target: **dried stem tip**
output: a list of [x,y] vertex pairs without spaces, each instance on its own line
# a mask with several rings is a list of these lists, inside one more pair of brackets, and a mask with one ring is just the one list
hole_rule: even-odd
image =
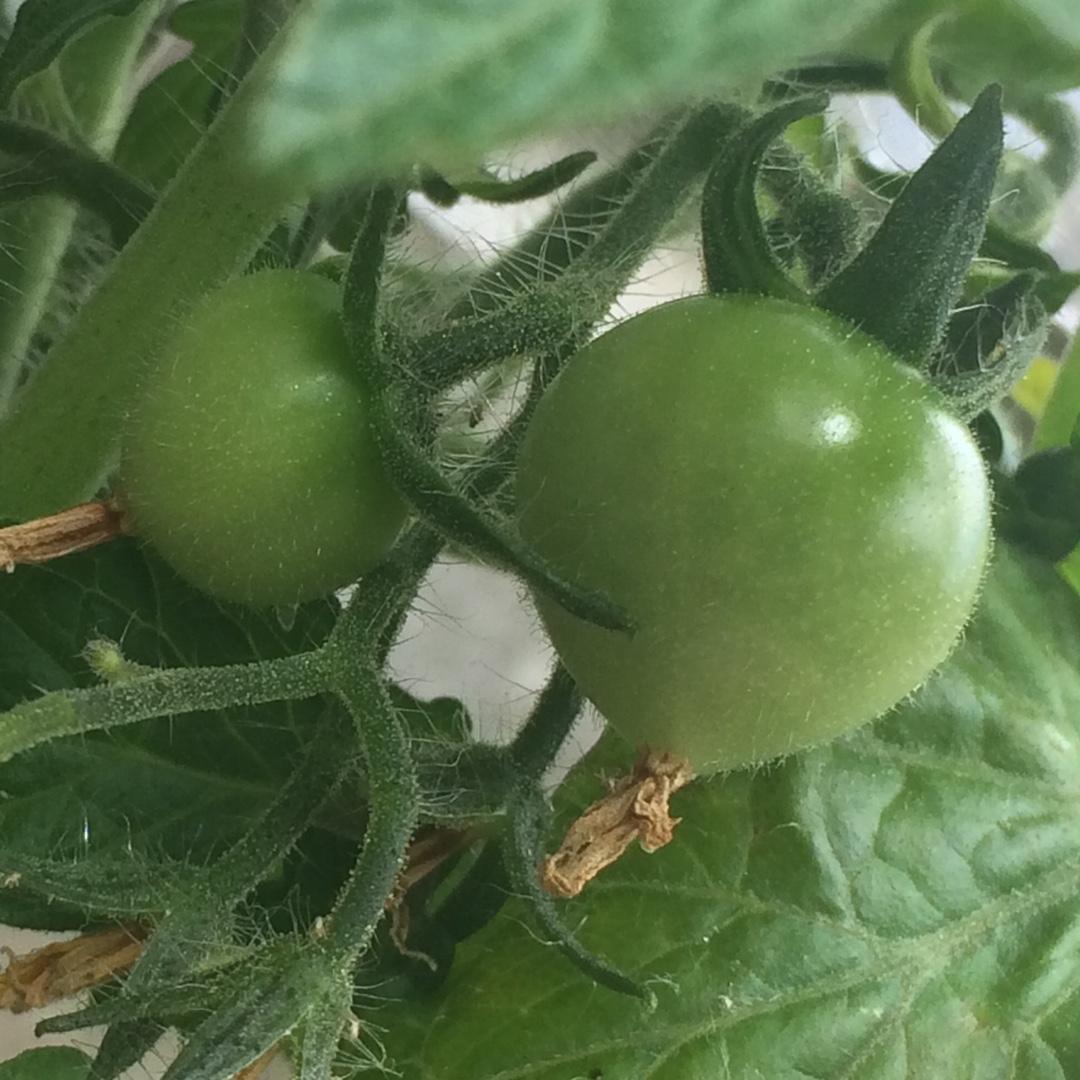
[[558,852],[544,860],[539,871],[540,883],[547,892],[558,897],[577,896],[589,881],[607,866],[616,861],[635,840],[650,854],[671,841],[674,828],[681,819],[672,818],[669,811],[669,797],[692,779],[693,773],[688,763],[677,756],[644,748],[639,754],[631,775],[614,782],[606,795],[589,807],[570,827]]
[[55,1000],[72,996],[86,989],[108,982],[131,967],[141,954],[147,929],[137,924],[128,924],[110,930],[82,935],[70,940],[55,942],[18,957],[8,947],[0,946],[0,952],[7,960],[7,967],[0,975],[0,1008],[17,1013],[42,1007]]

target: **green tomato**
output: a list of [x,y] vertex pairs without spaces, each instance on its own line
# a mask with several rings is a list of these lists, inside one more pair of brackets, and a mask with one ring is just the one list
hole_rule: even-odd
[[286,270],[271,270],[236,279],[208,297],[189,314],[142,385],[123,432],[119,487],[135,533],[145,539],[187,580],[223,599],[255,604],[292,604],[324,594],[355,581],[385,554],[402,526],[407,510],[383,470],[368,420],[367,394],[349,352],[339,314],[341,290],[325,277]]
[[818,310],[770,298],[683,298],[631,318],[586,346],[542,397],[521,448],[517,486],[519,525],[524,538],[572,580],[605,593],[625,606],[640,626],[633,638],[586,624],[539,595],[536,602],[556,650],[583,690],[616,729],[634,742],[681,754],[700,774],[765,761],[837,736],[883,713],[923,682],[951,651],[975,603],[990,549],[990,490],[981,458],[966,428],[950,414],[941,395],[866,337]]

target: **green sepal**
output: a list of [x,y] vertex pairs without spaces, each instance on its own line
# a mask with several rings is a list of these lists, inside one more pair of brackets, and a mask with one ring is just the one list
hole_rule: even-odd
[[796,93],[801,95],[812,89],[823,89],[833,93],[885,93],[889,91],[889,70],[887,65],[879,61],[856,58],[849,58],[791,69],[766,81],[762,91],[769,97],[786,98]]
[[554,763],[556,756],[565,743],[584,705],[584,697],[571,675],[561,663],[557,663],[530,714],[510,745],[509,753],[517,775],[538,781]]
[[952,306],[981,243],[1002,148],[1001,87],[990,86],[980,94],[971,109],[908,182],[871,239],[856,258],[817,294],[817,305],[857,325],[903,359],[923,371],[939,345]]
[[497,915],[511,894],[511,885],[507,870],[502,841],[493,837],[485,843],[482,850],[453,888],[437,906],[429,917],[438,927],[445,939],[454,943],[461,942],[480,930]]
[[1028,333],[1045,326],[1044,311],[1035,294],[1036,276],[1029,271],[1015,276],[985,293],[974,302],[957,309],[949,320],[937,369],[929,371],[931,375],[966,374],[984,372],[996,364],[995,355],[1019,334]]
[[735,134],[707,177],[702,198],[702,252],[708,293],[745,292],[804,302],[807,294],[790,277],[778,259],[768,238],[759,211],[756,184],[766,151],[791,123],[823,110],[828,104],[827,95],[815,95],[783,103],[751,122]]
[[330,996],[340,1000],[342,982],[352,991],[348,974],[337,971],[326,954],[315,945],[291,939],[275,942],[263,955],[237,972],[227,997],[193,1032],[178,1056],[165,1073],[162,1080],[221,1080],[234,1076],[310,1016],[314,1016]]
[[810,288],[817,288],[836,274],[856,253],[860,239],[861,221],[858,209],[845,195],[831,185],[794,149],[782,142],[769,151],[761,172],[762,184],[777,203],[776,215],[767,223],[773,248],[779,258],[789,253],[790,265],[799,269],[801,277]]
[[563,919],[553,900],[540,886],[536,871],[542,856],[542,843],[550,820],[550,807],[538,783],[524,782],[517,788],[508,804],[510,834],[505,849],[507,871],[516,892],[527,898],[534,917],[546,938],[554,942],[569,961],[593,982],[615,992],[639,999],[650,1012],[655,1007],[656,999],[652,990],[631,978],[583,946]]
[[582,587],[557,573],[556,569],[525,544],[509,525],[476,508],[430,461],[409,430],[415,422],[409,414],[414,411],[402,393],[389,387],[376,402],[378,408],[373,410],[373,425],[384,465],[403,497],[429,526],[478,557],[518,575],[531,586],[577,616],[607,629],[633,632],[632,615],[605,596]]
[[462,192],[439,172],[429,169],[421,169],[417,181],[419,191],[435,206],[445,209],[455,206],[460,199]]
[[985,233],[979,249],[980,257],[1002,263],[1015,270],[1029,269],[1050,273],[1060,269],[1052,256],[1036,245],[1010,233],[994,218],[990,217],[987,222]]
[[947,327],[943,350],[927,371],[931,382],[948,397],[955,413],[963,420],[970,420],[1001,400],[1023,376],[1043,345],[1047,327],[1046,312],[1035,294],[1035,280],[1032,274],[1022,274],[987,294],[980,303],[958,310]]
[[[1054,268],[1045,270],[1029,269],[1034,279],[1034,294],[1042,304],[1048,315],[1055,315],[1070,297],[1080,286],[1080,271],[1059,269],[1055,260]],[[993,289],[1013,279],[1017,274],[1016,269],[993,262],[976,262],[965,282],[961,302],[968,303],[977,301]]]
[[127,1021],[118,1021],[108,1028],[99,1046],[86,1080],[116,1080],[123,1072],[143,1059],[153,1048],[166,1029],[156,1021],[145,1017]]

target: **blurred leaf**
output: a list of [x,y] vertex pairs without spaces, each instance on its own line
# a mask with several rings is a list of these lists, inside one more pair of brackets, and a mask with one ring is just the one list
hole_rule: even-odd
[[89,26],[109,15],[123,15],[132,12],[142,0],[26,0],[19,9],[11,34],[0,55],[0,105],[6,106],[15,88],[26,78],[47,67],[60,53],[67,43]]
[[[591,984],[535,936],[520,900],[460,949],[446,986],[425,1006],[381,1010],[376,1017],[390,1058],[406,1080],[570,1080],[682,1080],[717,1076],[730,1080],[839,1080],[1062,1078],[1080,1075],[1080,748],[1080,602],[1046,566],[1001,548],[976,619],[954,657],[919,693],[877,724],[847,739],[756,772],[741,771],[691,786],[676,797],[672,810],[683,818],[674,842],[651,857],[634,849],[564,909],[586,945],[630,974],[650,981],[661,1002],[654,1013]],[[601,791],[592,756],[559,794],[564,821]],[[629,760],[609,739],[606,765]]]
[[92,1060],[81,1051],[73,1048],[53,1046],[27,1050],[10,1060],[0,1063],[0,1080],[85,1080]]
[[811,14],[802,0],[759,0],[750,7],[721,0],[700,0],[679,6],[677,19],[665,5],[595,0],[484,0],[449,4],[428,0],[411,4],[330,0],[307,8],[295,26],[268,96],[256,137],[265,165],[286,172],[293,182],[327,187],[373,174],[393,172],[421,160],[441,170],[465,167],[498,144],[582,123],[631,116],[725,88],[753,86],[771,72],[819,53],[832,52],[886,6],[886,0],[817,0]]
[[[92,878],[95,865],[115,876],[118,862],[152,880],[155,868],[174,860],[202,862],[243,832],[287,777],[324,705],[317,699],[157,720],[74,739],[58,739],[0,765],[0,857],[77,861],[82,875]],[[0,710],[48,690],[94,684],[94,676],[79,654],[90,640],[106,637],[119,643],[127,660],[153,666],[239,663],[297,653],[325,638],[335,614],[331,603],[318,602],[301,607],[291,628],[285,631],[273,613],[224,606],[188,586],[148,552],[131,542],[119,541],[93,551],[0,577]],[[0,918],[25,924],[27,906],[16,888],[9,909],[6,890],[0,889]]]

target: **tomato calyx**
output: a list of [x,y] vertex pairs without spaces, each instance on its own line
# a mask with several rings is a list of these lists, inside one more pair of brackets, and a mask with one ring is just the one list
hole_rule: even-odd
[[794,121],[824,109],[826,100],[813,97],[784,101],[742,128],[709,174],[702,205],[703,260],[710,293],[746,292],[807,303],[836,315],[871,336],[934,383],[948,397],[957,416],[968,422],[1002,397],[1021,375],[1045,334],[1045,312],[1035,295],[1035,278],[1023,274],[953,314],[972,261],[983,242],[1002,153],[1001,88],[991,86],[981,93],[968,113],[955,123],[921,168],[908,178],[877,229],[860,251],[852,251],[851,207],[841,195],[826,191],[811,169],[786,150],[787,175],[802,176],[786,187],[811,193],[801,199],[783,198],[786,235],[803,238],[799,281],[780,261],[761,218],[755,184],[766,175],[767,146]]

